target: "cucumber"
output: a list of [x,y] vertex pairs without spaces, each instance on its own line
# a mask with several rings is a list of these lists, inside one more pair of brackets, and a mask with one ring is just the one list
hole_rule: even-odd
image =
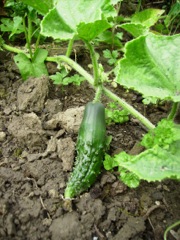
[[64,195],[65,199],[70,199],[78,195],[89,188],[95,181],[98,175],[100,174],[105,150],[106,142],[106,134],[105,113],[105,109],[102,103],[97,103],[89,102],[85,108],[83,119],[80,126],[76,147],[77,155],[74,168],[72,173],[67,184]]

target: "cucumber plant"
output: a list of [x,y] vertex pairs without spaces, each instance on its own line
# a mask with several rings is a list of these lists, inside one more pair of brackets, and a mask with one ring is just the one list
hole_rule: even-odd
[[[99,139],[98,134],[103,138],[105,135],[105,128],[103,108],[100,104],[96,105],[103,93],[105,95],[118,104],[131,115],[144,125],[148,132],[143,138],[141,143],[147,150],[134,157],[124,152],[114,157],[106,155],[104,163],[105,168],[109,170],[117,166],[120,172],[120,177],[129,187],[136,187],[141,179],[149,181],[160,181],[166,178],[180,179],[180,169],[179,146],[180,142],[179,125],[173,121],[179,107],[180,97],[180,84],[179,79],[180,71],[178,65],[180,58],[179,48],[180,44],[180,34],[168,36],[152,33],[151,28],[158,20],[165,11],[157,9],[150,9],[135,13],[127,22],[118,25],[116,20],[116,27],[122,28],[132,34],[135,39],[130,40],[124,47],[120,49],[124,54],[124,58],[116,60],[116,66],[113,70],[115,77],[115,82],[127,89],[132,89],[140,93],[144,99],[146,103],[155,103],[159,100],[168,101],[172,101],[172,108],[167,119],[160,122],[156,126],[132,106],[112,91],[107,88],[106,84],[109,74],[102,71],[102,65],[99,64],[96,52],[95,53],[94,42],[99,35],[114,27],[111,20],[118,17],[114,6],[118,1],[111,0],[91,1],[76,0],[76,5],[72,0],[47,1],[43,0],[40,5],[30,0],[23,0],[21,1],[33,7],[38,11],[44,14],[41,23],[41,35],[62,41],[69,40],[66,55],[62,55],[47,57],[46,54],[41,54],[32,60],[33,68],[30,73],[21,72],[25,79],[33,74],[34,67],[47,61],[55,62],[59,64],[65,63],[86,79],[94,88],[95,92],[95,97],[94,102],[87,105],[81,127],[79,133],[77,145],[77,161],[74,171],[71,176],[64,195],[68,198],[75,196],[86,190],[94,181],[100,171],[100,167],[103,161],[103,156],[105,149],[104,141]],[[74,41],[81,39],[90,53],[93,69],[93,76],[84,69],[76,62],[69,57],[71,53]],[[11,47],[2,42],[1,48],[12,51],[29,60],[30,55],[19,49]],[[98,119],[92,118],[87,118],[87,112],[92,112],[92,117],[97,113]],[[86,125],[93,131],[89,135],[85,128]],[[102,131],[97,126],[102,125]],[[18,61],[23,60],[18,57]],[[100,109],[100,114],[96,111]],[[82,183],[79,188],[78,183]],[[87,160],[87,167],[85,160]]]

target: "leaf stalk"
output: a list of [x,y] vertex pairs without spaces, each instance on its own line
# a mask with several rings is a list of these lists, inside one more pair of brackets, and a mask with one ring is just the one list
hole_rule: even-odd
[[88,48],[89,49],[92,62],[93,66],[93,72],[94,82],[94,86],[98,86],[100,84],[99,81],[99,73],[98,66],[97,55],[94,49],[94,48],[90,42],[86,41],[85,40],[86,45]]
[[72,51],[74,40],[74,38],[73,38],[69,40],[67,49],[66,54],[67,57],[70,57]]
[[180,103],[176,102],[174,102],[172,106],[171,110],[167,118],[169,120],[174,120],[175,117],[178,111],[180,104]]

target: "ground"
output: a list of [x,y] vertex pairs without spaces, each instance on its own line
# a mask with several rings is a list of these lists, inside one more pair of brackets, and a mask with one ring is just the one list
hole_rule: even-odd
[[[47,239],[58,240],[90,240],[101,239],[141,240],[162,240],[164,231],[167,227],[178,220],[180,213],[178,206],[180,201],[179,182],[169,180],[153,183],[142,182],[138,188],[132,189],[125,186],[119,179],[116,171],[108,172],[103,169],[101,174],[93,186],[86,192],[72,201],[72,211],[67,210],[64,203],[63,195],[67,180],[73,166],[77,135],[85,104],[93,99],[93,89],[85,81],[80,87],[71,85],[67,87],[55,86],[48,77],[32,78],[27,81],[23,82],[10,54],[5,52],[1,52],[0,61],[1,65],[0,80],[0,165],[0,239],[29,240]],[[136,152],[136,145],[146,131],[132,116],[126,124],[114,124],[107,127],[108,134],[113,136],[109,152],[114,153],[123,150],[130,152]],[[133,105],[149,118],[153,123],[157,123],[158,120],[167,115],[168,107],[164,106],[148,106],[144,108],[140,96],[133,92],[127,92],[119,87],[113,90]],[[178,239],[178,228],[169,234],[169,240]],[[51,74],[57,70],[55,65],[48,63],[47,67]],[[87,63],[86,53],[79,58],[79,63]],[[103,98],[103,103],[107,105],[108,99]]]
[[[180,183],[172,180],[150,183],[142,181],[138,188],[131,189],[124,185],[118,178],[119,174],[116,170],[110,172],[103,170],[94,185],[72,201],[70,210],[63,198],[64,191],[69,175],[72,170],[76,153],[75,148],[79,126],[81,121],[85,104],[93,99],[95,90],[85,81],[79,86],[68,85],[64,87],[54,85],[48,77],[32,78],[27,81],[23,82],[13,60],[13,54],[0,51],[0,58],[0,240],[115,240],[162,240],[165,229],[172,224],[179,220],[180,212],[179,204],[180,200]],[[138,121],[131,116],[129,121],[123,124],[113,124],[107,127],[107,133],[113,137],[108,154],[114,154],[123,150],[132,154],[139,152],[138,143],[146,130]],[[132,91],[128,92],[121,87],[113,88],[109,83],[107,87],[131,104],[155,124],[162,118],[167,116],[169,109],[169,104],[144,106],[140,95]],[[77,60],[79,64],[89,71],[88,65],[90,61],[88,52],[78,43],[75,47]],[[166,1],[141,1],[149,7],[163,7]],[[168,235],[168,240],[179,240],[180,229],[174,228]],[[126,4],[122,9],[122,14],[133,13],[136,0],[131,4]],[[57,48],[51,45],[48,49],[50,55],[59,54],[66,51],[62,48]],[[47,66],[49,74],[56,74],[57,65],[47,62]],[[99,58],[107,71],[109,67],[105,59]],[[102,100],[105,106],[110,100],[103,96]],[[100,53],[102,57],[102,49],[96,49]]]

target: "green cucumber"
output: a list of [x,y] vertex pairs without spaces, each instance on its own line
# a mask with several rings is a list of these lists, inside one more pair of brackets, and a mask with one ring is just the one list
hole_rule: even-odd
[[76,146],[77,154],[75,165],[72,173],[67,184],[64,195],[65,199],[73,198],[89,188],[95,181],[97,177],[100,173],[103,162],[104,153],[106,144],[106,135],[105,112],[105,108],[101,103],[97,103],[89,102],[85,108],[83,119],[81,123],[78,135],[77,144]]

